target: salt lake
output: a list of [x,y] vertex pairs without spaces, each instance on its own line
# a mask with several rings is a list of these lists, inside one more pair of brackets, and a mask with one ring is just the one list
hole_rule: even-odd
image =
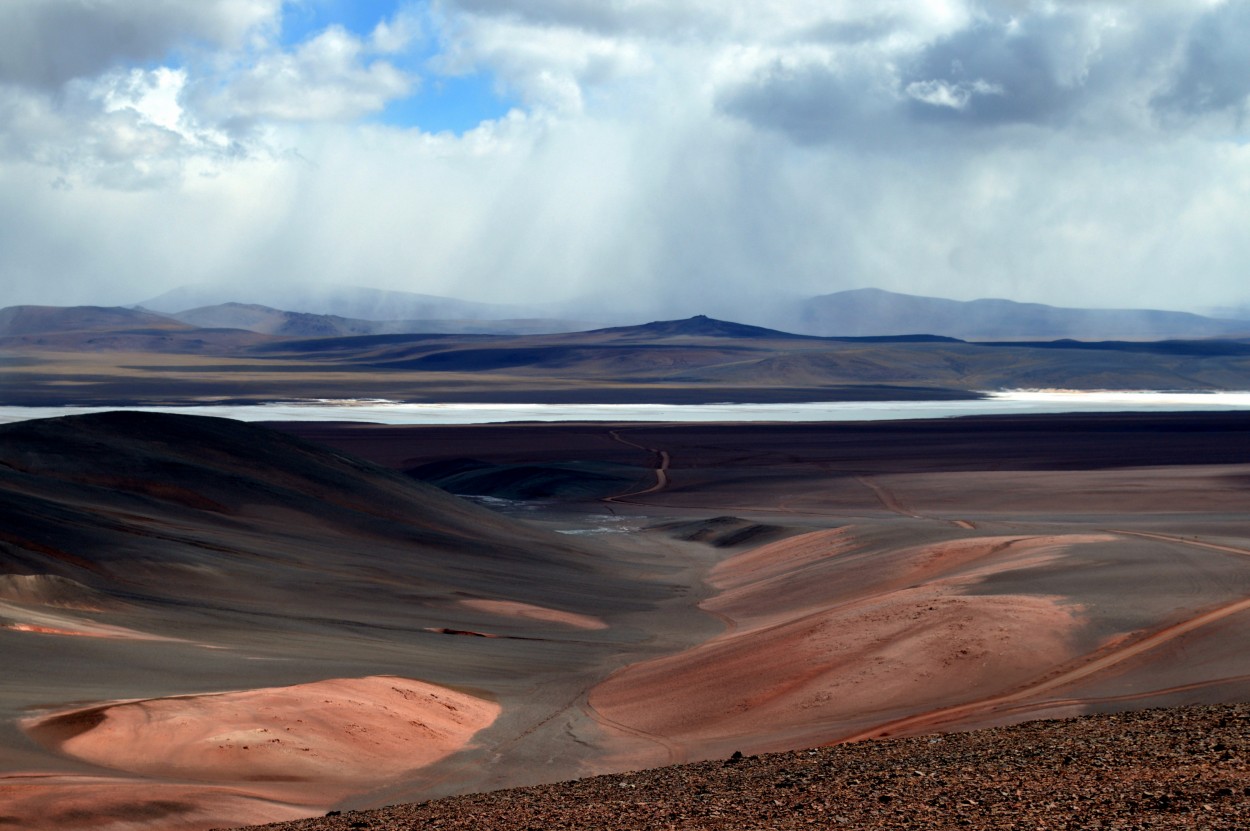
[[988,393],[985,399],[961,401],[851,401],[775,404],[715,404],[693,405],[628,404],[418,404],[373,400],[321,400],[242,405],[99,407],[0,407],[0,423],[121,409],[224,417],[244,421],[363,422],[394,425],[411,424],[470,424],[537,421],[788,422],[865,421],[942,418],[974,415],[1049,414],[1076,412],[1161,412],[1250,410],[1250,392],[1167,392],[1008,391]]

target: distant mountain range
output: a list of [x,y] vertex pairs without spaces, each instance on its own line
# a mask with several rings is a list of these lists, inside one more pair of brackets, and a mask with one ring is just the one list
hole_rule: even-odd
[[404,320],[493,320],[541,317],[537,310],[515,305],[481,303],[445,297],[356,286],[236,286],[194,285],[181,287],[133,305],[149,310],[169,314],[225,304],[260,305],[291,312],[379,321]]
[[[505,335],[512,336],[582,333],[643,340],[676,336],[742,338],[875,338],[921,342],[952,340],[1041,344],[1069,340],[1088,342],[1135,342],[1173,340],[1250,340],[1250,321],[1207,317],[1191,313],[1155,310],[1075,309],[991,299],[960,301],[899,294],[876,289],[844,291],[805,300],[790,316],[794,324],[782,330],[700,316],[602,329],[584,321],[548,318],[505,318],[484,316],[516,309],[420,295],[362,289],[344,290],[322,299],[318,308],[376,309],[375,315],[395,311],[433,314],[454,311],[485,315],[473,318],[367,317],[279,308],[253,303],[232,302],[161,312],[146,304],[130,308],[21,306],[0,309],[0,337],[56,339],[70,333],[107,332],[111,335],[185,337],[197,333],[219,341],[229,330],[285,338],[308,339],[423,334]],[[194,296],[198,290],[184,289],[159,297],[156,306],[168,308]]]
[[[773,309],[759,309],[738,318],[794,334],[825,337],[858,337],[928,335],[975,341],[1144,340],[1250,337],[1250,320],[1212,317],[1184,312],[1143,309],[1081,309],[997,299],[962,301],[904,294],[869,288],[822,295]],[[595,329],[599,314],[569,307],[557,312],[542,307],[483,303],[415,293],[346,286],[307,288],[186,286],[136,304],[137,308],[162,313],[197,326],[234,328],[287,337],[308,337],[418,333],[539,334]]]
[[463,319],[366,319],[277,309],[257,304],[245,304],[231,302],[172,313],[171,317],[188,324],[211,328],[233,328],[277,336],[310,338],[397,334],[436,333],[500,334],[508,335],[542,334],[583,329],[587,326],[577,322],[541,318]]
[[[18,307],[0,310],[0,349],[5,350],[0,402],[25,404],[278,400],[321,398],[382,398],[407,401],[466,402],[679,403],[973,398],[986,389],[1065,389],[1246,390],[1250,385],[1250,338],[965,341],[941,335],[806,336],[702,316],[577,332],[520,335],[386,331],[389,324],[236,304],[184,315],[209,327],[137,309]],[[272,332],[220,326],[228,321]],[[105,352],[119,356],[110,364]]]
[[181,287],[133,305],[137,309],[161,313],[192,325],[211,328],[232,328],[285,337],[319,337],[415,333],[538,334],[589,329],[595,324],[545,316],[542,309],[502,304],[488,304],[446,297],[354,286],[331,286],[292,288],[194,285]]
[[1077,309],[993,299],[962,301],[900,294],[877,289],[858,289],[815,297],[802,303],[790,328],[804,334],[830,336],[898,335],[924,333],[977,341],[1033,341],[1063,339],[1096,340],[1143,340],[1250,336],[1250,321],[1211,318],[1184,312],[1131,309]]

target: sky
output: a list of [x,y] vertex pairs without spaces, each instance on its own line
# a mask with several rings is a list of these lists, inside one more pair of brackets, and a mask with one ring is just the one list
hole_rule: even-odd
[[704,312],[746,320],[772,302],[865,287],[958,299],[996,297],[1058,305],[1204,310],[1250,303],[1250,0],[355,0],[4,0],[0,5],[0,304],[131,304],[179,286],[208,283],[248,286],[360,285],[502,303],[563,304],[675,316]]

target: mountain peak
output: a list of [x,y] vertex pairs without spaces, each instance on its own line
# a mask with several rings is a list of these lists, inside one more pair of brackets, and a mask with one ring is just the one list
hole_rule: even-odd
[[655,321],[640,325],[599,329],[595,333],[616,335],[624,337],[700,337],[792,339],[807,337],[757,326],[726,321],[700,314],[684,319]]

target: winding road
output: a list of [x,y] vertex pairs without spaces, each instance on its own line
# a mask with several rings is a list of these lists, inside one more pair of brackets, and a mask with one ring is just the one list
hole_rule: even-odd
[[952,520],[918,514],[913,512],[902,503],[893,492],[865,474],[856,477],[857,481],[873,492],[877,499],[885,509],[900,515],[915,519],[931,520],[946,523],[967,530],[975,530],[976,526],[972,522],[965,520]]
[[671,457],[668,451],[661,449],[648,447],[621,437],[621,430],[611,430],[608,434],[613,440],[625,445],[654,454],[658,462],[654,469],[655,483],[646,488],[603,498],[603,502],[630,502],[632,497],[637,497],[661,491],[668,487],[670,480],[668,472],[671,464]]

